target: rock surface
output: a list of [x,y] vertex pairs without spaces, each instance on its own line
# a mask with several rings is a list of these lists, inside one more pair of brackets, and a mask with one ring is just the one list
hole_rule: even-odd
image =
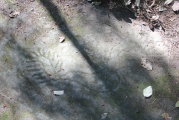
[[[0,119],[5,120],[65,120],[100,120],[103,113],[110,113],[104,118],[111,120],[162,120],[162,116],[163,111],[167,112],[173,119],[179,119],[178,109],[172,110],[179,94],[178,83],[178,70],[173,68],[171,59],[173,55],[169,51],[171,50],[169,42],[161,36],[160,32],[151,32],[148,27],[144,26],[142,22],[137,21],[129,11],[116,8],[109,11],[105,5],[98,6],[94,6],[86,1],[76,0],[42,0],[29,1],[19,0],[1,0],[0,9],[0,76]],[[142,91],[147,85],[151,85],[154,91],[150,99],[143,99]],[[141,66],[141,57],[147,58],[152,64],[152,71],[149,71]],[[10,11],[20,11],[19,15],[12,19],[5,13],[10,13]],[[57,90],[64,90],[66,94],[56,96],[52,93]],[[64,36],[65,40],[62,44],[59,40],[59,36]]]

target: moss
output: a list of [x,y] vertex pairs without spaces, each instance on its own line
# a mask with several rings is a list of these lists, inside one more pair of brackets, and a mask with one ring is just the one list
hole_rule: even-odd
[[153,85],[152,83],[155,93],[154,91],[154,96],[159,97],[159,96],[162,97],[168,97],[172,99],[174,97],[171,90],[170,85],[171,80],[170,82],[169,79],[170,81],[169,77],[165,76],[160,76],[162,77],[158,77],[155,81],[154,83],[153,81]]
[[10,2],[8,3],[14,4],[15,2],[15,0],[3,0],[6,2]]
[[58,44],[56,42],[52,42],[52,43],[48,45],[49,50],[50,48],[54,48],[57,47]]
[[75,36],[80,35],[82,34],[84,30],[83,29],[83,28],[79,26],[75,26],[77,27],[72,28],[72,31],[74,31]]
[[161,86],[165,85],[167,85],[165,84],[169,82],[169,78],[166,76],[163,76],[159,77],[155,80],[158,86],[159,84]]
[[7,52],[11,51],[10,50],[10,47],[7,43],[4,47],[4,51]]
[[116,107],[117,105],[115,104],[117,104],[115,100],[113,98],[109,98],[107,101],[107,103],[109,103],[112,107]]
[[35,41],[32,39],[31,40],[27,40],[25,41],[25,45],[30,47],[31,46],[33,45]]
[[9,120],[9,118],[8,113],[5,112],[0,115],[0,120]]
[[[42,28],[37,28],[39,29],[36,29],[32,32],[34,33],[32,33],[26,37],[25,41],[25,45],[29,47],[33,45],[34,45],[35,41],[40,34],[41,36],[42,31],[43,33]],[[40,31],[41,31],[41,32],[40,33]]]
[[136,83],[136,88],[140,90],[141,91],[146,88],[146,87],[150,85],[150,83],[138,83],[137,85]]
[[96,114],[100,114],[104,112],[98,107],[95,107],[94,110],[95,115]]
[[156,97],[166,97],[173,98],[173,96],[170,86],[170,82],[172,82],[168,80],[170,79],[166,76],[161,76],[159,77],[154,81],[145,82],[141,82],[137,84],[136,83],[136,87],[139,91],[143,91],[143,88],[144,90],[147,86],[151,85],[153,88],[153,96]]
[[7,55],[3,55],[2,58],[1,58],[4,63],[9,63],[11,61],[11,57],[10,56],[6,54]]
[[23,111],[17,115],[16,118],[17,120],[25,118],[34,118],[31,113],[26,111]]

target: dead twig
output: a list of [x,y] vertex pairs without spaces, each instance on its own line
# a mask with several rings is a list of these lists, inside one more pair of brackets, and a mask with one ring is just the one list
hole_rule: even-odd
[[148,7],[151,8],[155,5],[155,2],[157,1],[153,0],[151,5]]

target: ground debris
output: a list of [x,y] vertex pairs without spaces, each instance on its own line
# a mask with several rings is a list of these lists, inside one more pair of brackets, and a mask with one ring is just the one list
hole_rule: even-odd
[[20,13],[19,11],[11,11],[9,15],[10,18],[14,18],[18,16]]
[[152,70],[153,68],[152,69],[152,64],[150,63],[151,62],[146,59],[147,58],[141,57],[141,65],[148,70]]
[[151,96],[152,94],[152,86],[150,86],[146,87],[143,91],[143,93],[144,97],[148,97],[147,98]]
[[167,5],[171,4],[173,1],[174,0],[166,0],[164,4]]
[[60,44],[61,42],[62,44],[65,40],[65,37],[63,36],[59,37]]
[[101,114],[101,119],[105,119],[107,117],[108,113],[105,113]]
[[101,1],[97,2],[92,2],[92,4],[97,6],[100,5],[101,5]]
[[148,98],[149,97],[152,95],[152,86],[150,86],[146,87],[143,91],[143,93],[144,97]]
[[158,12],[162,12],[167,10],[168,9],[163,6],[159,6],[158,10],[160,11]]
[[62,95],[64,94],[64,90],[59,90],[61,91],[53,91],[54,95],[59,95],[57,96]]
[[179,11],[179,2],[178,1],[174,1],[174,4],[172,6],[172,10],[175,11]]
[[163,120],[172,120],[172,117],[169,117],[169,114],[164,112],[161,116],[165,119]]

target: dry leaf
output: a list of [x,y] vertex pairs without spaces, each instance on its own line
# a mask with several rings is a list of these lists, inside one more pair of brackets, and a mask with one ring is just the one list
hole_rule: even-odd
[[164,112],[161,116],[165,119],[167,119],[169,116],[169,114]]
[[61,43],[65,41],[65,37],[63,36],[59,37],[60,44]]
[[64,90],[59,90],[61,91],[53,91],[54,95],[63,95],[64,94]]
[[107,117],[108,113],[105,113],[101,114],[101,119],[105,119]]
[[159,19],[159,15],[155,15],[157,16],[152,16],[152,20],[158,20]]
[[177,1],[176,0],[172,6],[173,11],[179,11],[179,2]]
[[147,58],[141,57],[141,65],[148,70],[152,70],[153,68],[152,69],[152,64],[150,63],[151,62],[146,59]]
[[97,6],[101,4],[101,1],[97,2],[92,2],[92,4]]
[[174,0],[166,0],[164,4],[167,5],[171,4],[173,1]]
[[12,11],[9,15],[10,18],[14,18],[18,16],[20,13],[19,11]]
[[7,105],[5,104],[4,103],[3,108],[7,108]]
[[169,117],[169,114],[164,112],[161,116],[166,120],[172,120],[172,117]]
[[131,0],[124,0],[125,5],[130,5],[131,4]]
[[135,0],[135,6],[139,7],[140,5],[140,0]]
[[162,6],[159,6],[159,12],[162,12],[167,10],[168,9]]

